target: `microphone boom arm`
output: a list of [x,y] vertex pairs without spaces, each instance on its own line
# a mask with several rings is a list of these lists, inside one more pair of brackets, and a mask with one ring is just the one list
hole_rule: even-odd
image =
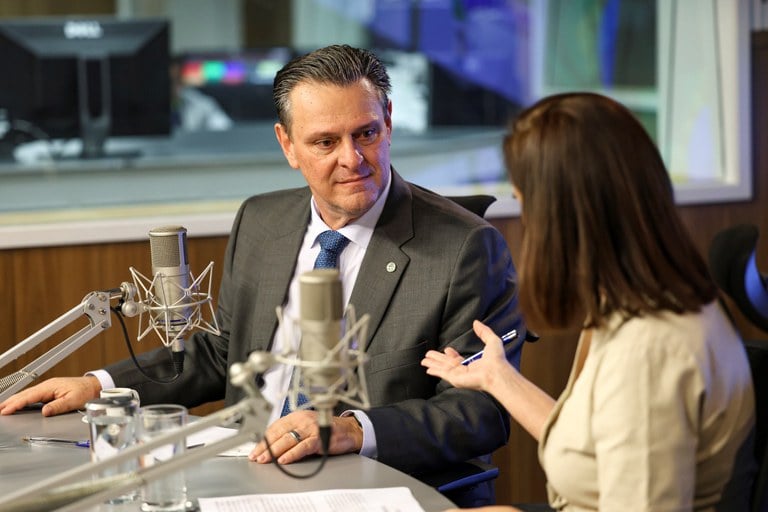
[[42,374],[97,335],[111,327],[110,301],[118,298],[123,301],[122,311],[127,316],[134,316],[138,309],[135,301],[136,289],[134,284],[123,282],[120,288],[102,291],[95,291],[87,294],[79,304],[7,351],[0,356],[0,369],[6,365],[37,346],[62,329],[83,317],[87,317],[89,324],[85,326],[16,372],[0,379],[0,402],[38,378]]
[[[159,272],[150,280],[131,267],[133,283],[123,282],[119,288],[91,292],[76,306],[7,351],[0,355],[0,369],[37,346],[64,328],[83,317],[88,318],[88,324],[21,369],[0,379],[0,402],[23,388],[94,337],[110,328],[112,324],[110,301],[119,299],[121,313],[127,317],[139,316],[139,341],[150,332],[155,332],[166,347],[194,329],[200,329],[217,335],[220,333],[213,308],[211,294],[213,261],[196,279],[190,274],[192,282],[189,287],[181,289],[183,300],[173,304],[167,304],[156,297],[152,290],[156,281],[162,283],[166,276]],[[170,324],[169,318],[176,316],[181,309],[190,311],[185,323],[177,329],[167,329],[164,334],[160,326]],[[146,296],[143,301],[135,301],[140,289]],[[206,305],[210,320],[206,319],[200,309]],[[200,292],[204,279],[207,279],[207,292]],[[147,326],[143,327],[145,317]]]

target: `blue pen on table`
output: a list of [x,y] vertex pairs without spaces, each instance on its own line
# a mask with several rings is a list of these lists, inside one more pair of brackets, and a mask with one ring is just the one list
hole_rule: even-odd
[[44,437],[28,436],[24,436],[22,440],[31,444],[60,444],[86,448],[90,447],[90,440],[73,440],[60,438]]
[[[513,329],[500,337],[504,345],[506,345],[514,340],[518,337],[517,331]],[[463,365],[467,365],[481,358],[483,354],[484,350],[482,350],[463,360],[461,364]]]

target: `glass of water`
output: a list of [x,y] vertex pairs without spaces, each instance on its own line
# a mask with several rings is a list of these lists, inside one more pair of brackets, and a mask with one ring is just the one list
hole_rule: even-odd
[[[129,397],[117,397],[113,398],[103,398],[92,400],[86,403],[86,418],[89,424],[91,461],[96,462],[101,461],[109,458],[134,444],[137,439],[136,433],[139,407],[138,401]],[[103,469],[99,475],[94,475],[95,479],[103,478],[135,471],[138,466],[138,460],[132,460],[110,468]],[[133,501],[137,496],[137,490],[132,490],[120,496],[114,497],[106,502],[112,504],[118,504]]]
[[[184,472],[180,470],[159,478],[153,478],[142,489],[142,501],[141,510],[147,512],[178,512],[186,510],[187,494],[186,481]],[[184,406],[173,404],[146,405],[140,409],[140,420],[139,437],[140,441],[148,441],[154,438],[186,425],[188,414],[187,410]],[[179,439],[169,444],[160,446],[142,456],[142,466],[147,467],[165,461],[184,453],[186,446],[186,438],[182,435]]]

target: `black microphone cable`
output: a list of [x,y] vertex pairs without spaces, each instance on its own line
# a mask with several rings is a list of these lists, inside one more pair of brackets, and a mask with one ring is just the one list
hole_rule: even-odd
[[152,382],[158,384],[168,384],[177,380],[180,376],[179,366],[175,363],[173,353],[168,349],[171,354],[171,362],[174,369],[174,375],[166,381],[149,375],[141,365],[138,360],[133,349],[121,309],[123,301],[122,300],[115,306],[110,308],[118,320],[120,324],[124,339],[131,358],[135,365],[142,375]]

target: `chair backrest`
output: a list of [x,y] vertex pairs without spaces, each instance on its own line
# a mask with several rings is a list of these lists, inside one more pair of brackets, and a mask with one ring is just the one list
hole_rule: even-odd
[[758,470],[752,487],[751,498],[751,512],[768,512],[768,459],[765,454],[768,447],[768,339],[757,341],[746,341],[745,343],[752,373],[755,394],[756,410],[756,422],[754,442],[754,452]]
[[[743,316],[762,330],[768,332],[768,318],[756,303],[762,303],[768,296],[765,277],[759,272],[754,258],[758,236],[758,230],[754,225],[742,224],[725,229],[715,236],[709,250],[709,267],[715,281],[722,291],[730,297]],[[756,422],[753,439],[748,440],[754,443],[753,449],[754,461],[757,465],[757,471],[751,486],[749,511],[754,512],[768,512],[768,458],[765,453],[768,448],[768,333],[763,340],[745,340],[744,344],[748,355],[754,388],[756,409]],[[738,466],[750,463],[737,455],[736,465],[732,480],[752,474],[750,468]],[[747,282],[751,288],[748,293]]]
[[754,385],[756,409],[756,420],[755,427],[736,454],[730,479],[725,488],[717,508],[718,512],[744,511],[755,512],[768,512],[768,459],[766,453],[768,442],[768,339],[766,340],[748,340],[744,341]]
[[488,208],[496,199],[494,196],[479,194],[478,195],[456,196],[445,196],[448,198],[470,211],[483,218]]

